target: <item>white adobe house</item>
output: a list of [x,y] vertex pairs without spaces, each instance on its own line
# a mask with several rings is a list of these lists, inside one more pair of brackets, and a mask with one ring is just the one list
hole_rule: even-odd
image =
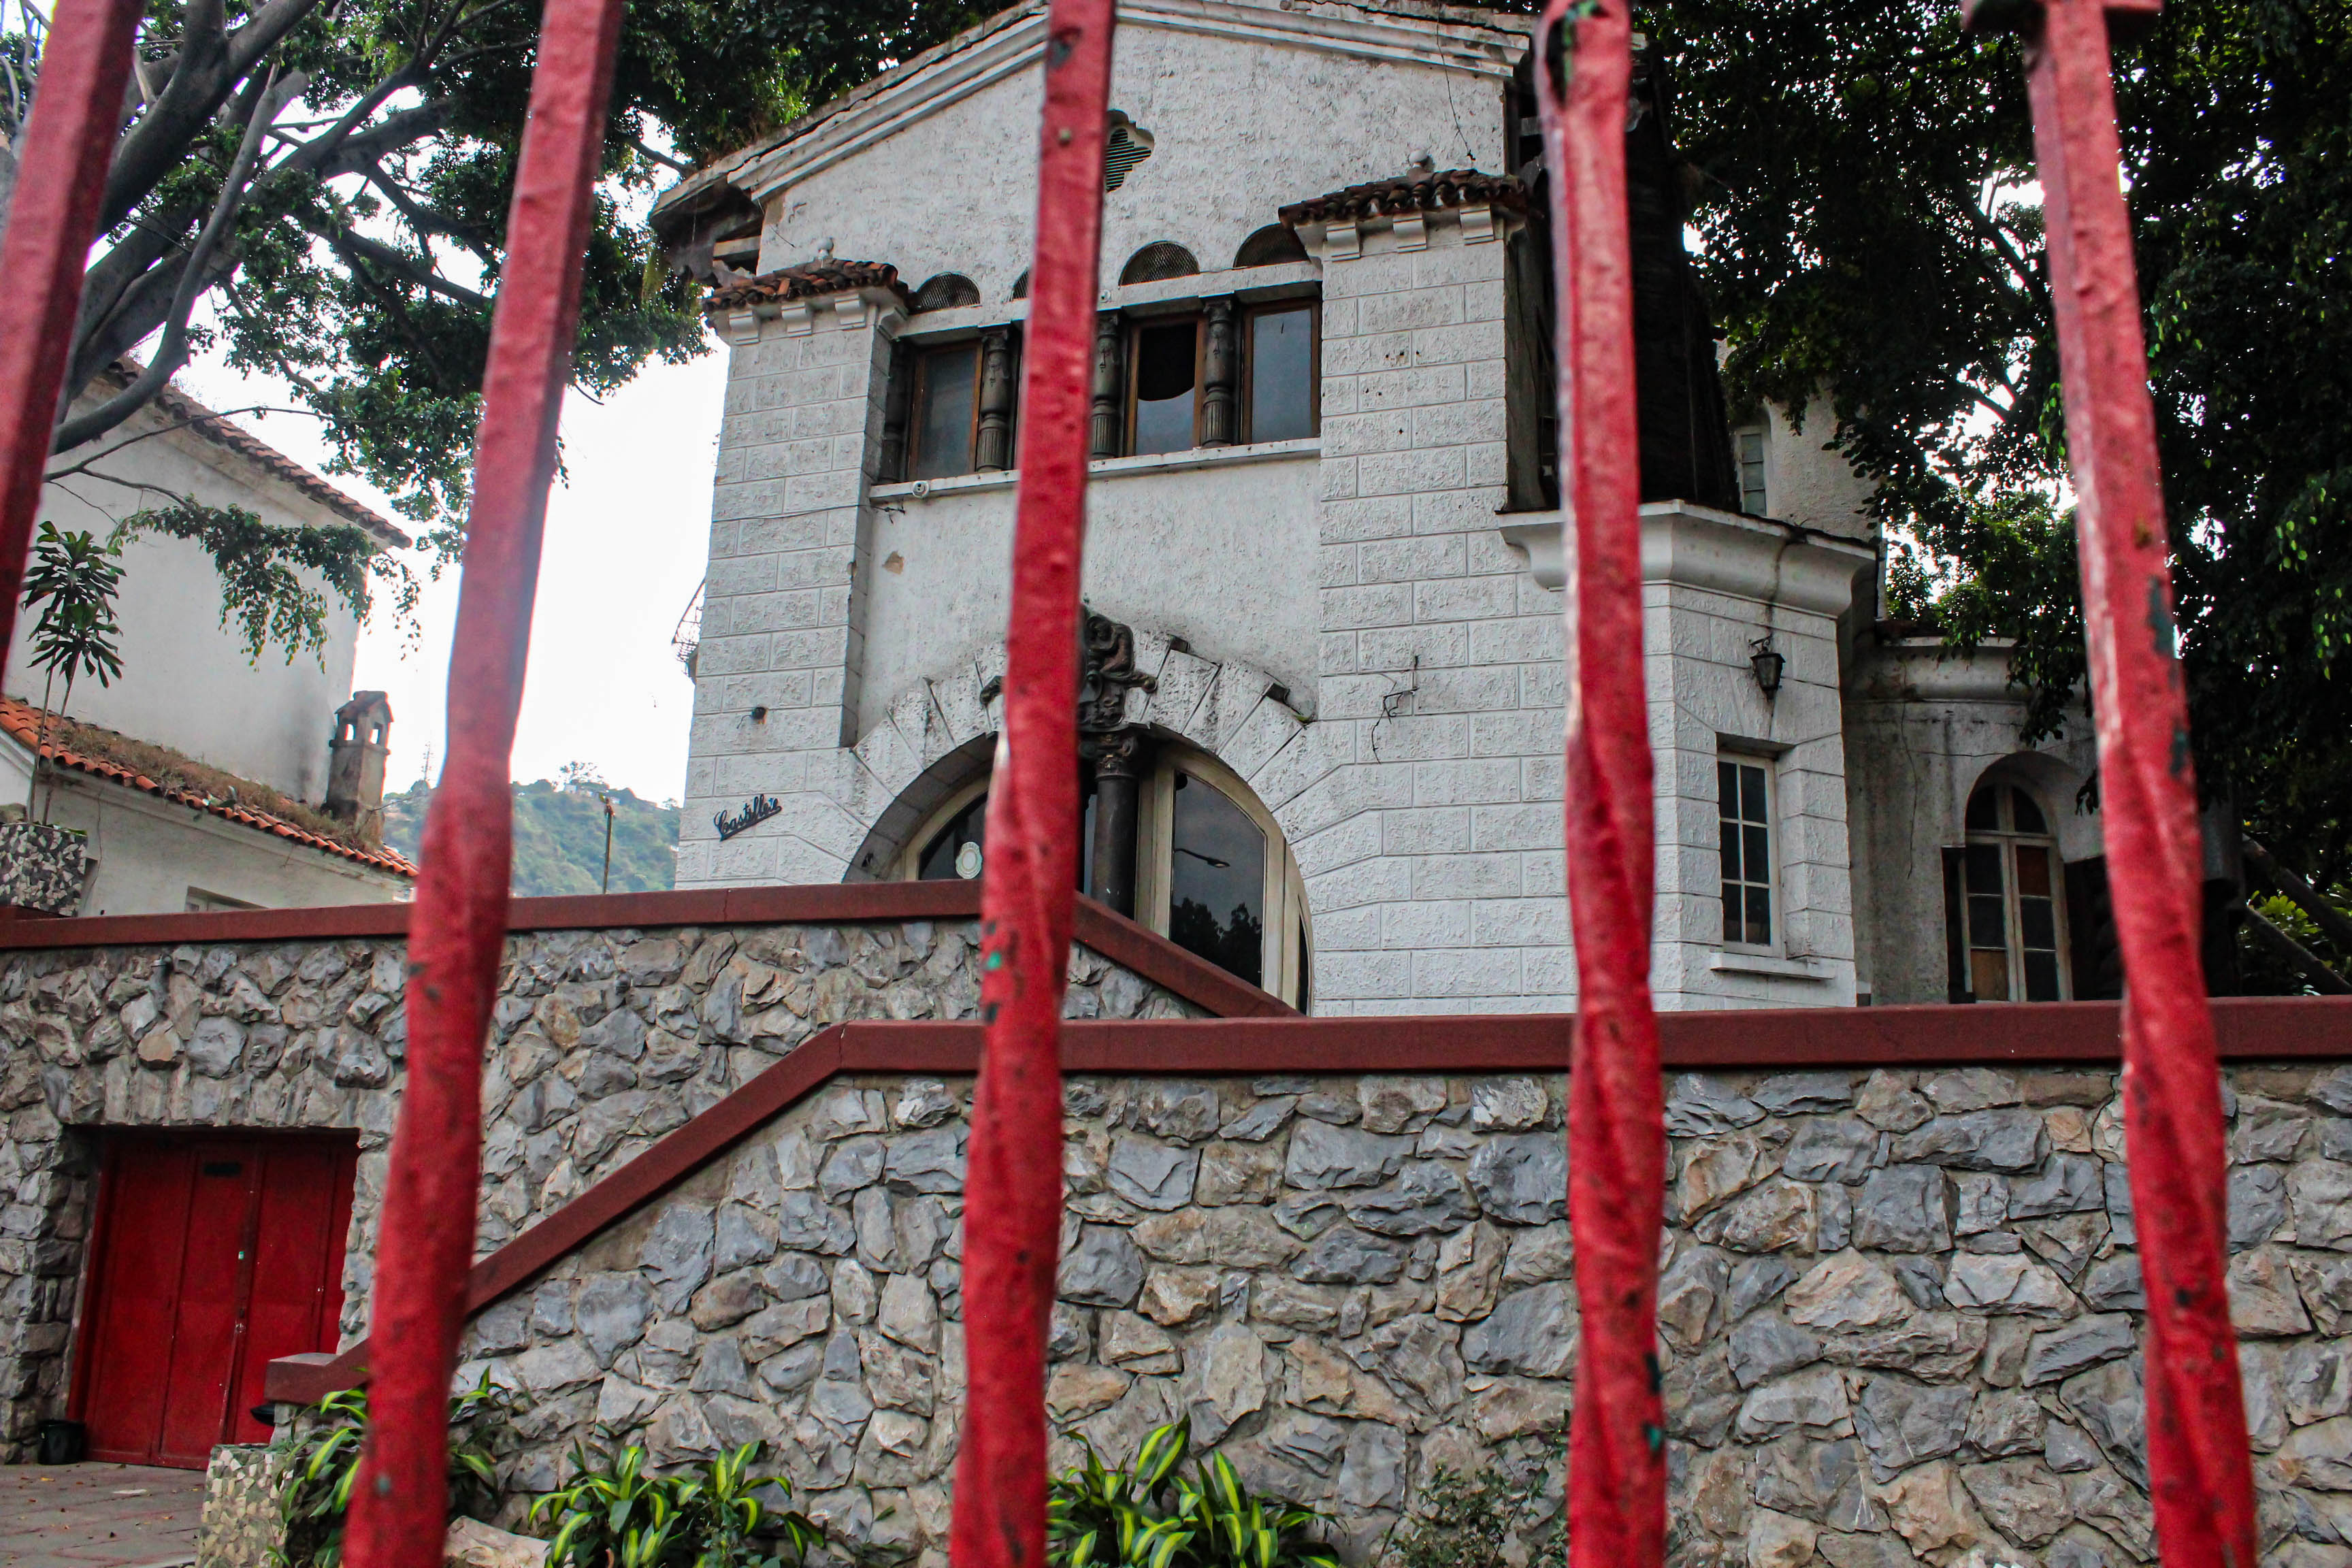
[[[1437,5],[1140,0],[1120,5],[1111,107],[1086,564],[1087,890],[1318,1015],[1560,1009],[1575,998],[1563,896],[1561,551],[1554,456],[1548,198],[1528,66],[1533,19]],[[678,886],[978,875],[1002,664],[1045,14],[1034,3],[1004,13],[681,183],[654,215],[674,258],[712,284],[711,318],[730,350]],[[1657,996],[1669,1008],[2109,995],[2097,820],[2076,802],[2092,763],[2087,727],[2029,750],[2000,649],[1957,660],[1878,624],[1879,541],[1864,483],[1781,410],[1727,419],[1708,321],[1682,250],[1665,83],[1642,79],[1628,148],[1636,261],[1648,663],[1658,808]]]
[[[78,912],[92,916],[380,902],[409,897],[415,868],[380,842],[382,763],[390,714],[379,693],[352,694],[358,620],[330,594],[324,649],[287,658],[276,647],[252,660],[236,634],[222,625],[220,577],[208,555],[194,542],[144,534],[125,544],[116,610],[123,671],[109,684],[79,679],[66,717],[84,728],[61,740],[39,718],[45,679],[28,661],[33,615],[20,612],[0,702],[0,806],[26,803],[37,737],[58,748],[58,767],[44,773],[33,816],[83,832],[89,875]],[[174,387],[114,431],[53,462],[38,520],[104,539],[125,516],[180,496],[247,509],[272,526],[352,527],[388,549],[410,543],[390,522]],[[116,390],[120,374],[85,395],[91,400]],[[331,775],[331,757],[342,756],[343,788]]]

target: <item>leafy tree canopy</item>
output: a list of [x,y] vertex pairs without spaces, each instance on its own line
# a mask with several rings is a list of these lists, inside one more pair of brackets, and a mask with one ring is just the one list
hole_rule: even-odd
[[[217,346],[234,368],[284,377],[303,410],[322,419],[337,472],[362,475],[388,493],[445,559],[458,552],[474,425],[541,10],[522,0],[149,0],[71,361],[68,392],[81,394],[119,357],[152,339],[145,374],[63,422],[54,446],[61,453],[101,436],[151,401],[194,353]],[[637,0],[626,13],[575,353],[574,384],[597,396],[621,386],[649,359],[681,361],[702,352],[703,337],[686,279],[665,274],[644,224],[628,215],[654,183],[738,146],[984,14],[986,7],[944,0]],[[9,154],[37,89],[45,15],[30,0],[0,1],[0,203],[13,180]]]
[[[1732,398],[1811,409],[1807,436],[1832,443],[1871,479],[1893,543],[1888,613],[1932,621],[1955,643],[2015,637],[2035,735],[2084,722],[2081,613],[2039,197],[2018,42],[1963,35],[1954,0],[1675,0],[1643,13],[1672,76],[1705,278],[1727,342]],[[2276,852],[2340,894],[2352,866],[2352,8],[2336,0],[2173,0],[2143,39],[2116,47],[2117,93],[2200,777]]]

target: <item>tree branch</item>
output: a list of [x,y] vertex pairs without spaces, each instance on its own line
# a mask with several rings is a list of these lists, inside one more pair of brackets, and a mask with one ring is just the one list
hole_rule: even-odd
[[282,405],[253,405],[227,410],[208,411],[202,416],[171,421],[129,437],[76,464],[44,471],[44,484],[85,472],[111,482],[127,483],[96,472],[91,466],[141,442],[181,429],[226,422],[233,416],[244,414],[278,413],[320,417],[314,410]]
[[348,261],[362,257],[427,290],[463,304],[483,308],[490,306],[489,297],[446,280],[429,269],[423,268],[394,248],[361,235],[347,226],[336,226],[331,233],[321,234]]
[[2352,994],[2352,984],[2295,939],[2250,906],[2244,911],[2248,929],[2260,943],[2298,973],[2321,994]]
[[2352,921],[2296,872],[2280,863],[2262,844],[2249,837],[2241,842],[2244,857],[2259,875],[2305,912],[2340,952],[2352,954]]

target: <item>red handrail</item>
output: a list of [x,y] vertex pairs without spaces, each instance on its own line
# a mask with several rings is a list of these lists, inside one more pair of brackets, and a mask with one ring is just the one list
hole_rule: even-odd
[[2201,847],[2185,695],[2168,564],[2169,552],[2128,216],[2121,191],[2107,13],[2153,13],[2156,0],[2051,0],[2022,14],[2037,160],[2041,173],[2068,448],[2074,487],[2107,872],[2128,992],[2123,1016],[2124,1089],[2128,1167],[2148,1310],[2145,1362],[2149,1479],[2162,1559],[2179,1568],[2252,1568],[2258,1551],[2248,1437],[2225,1283],[2226,1179],[2216,1041],[2200,961]]
[[1649,983],[1654,893],[1653,773],[1645,700],[1633,304],[1624,132],[1632,66],[1629,0],[1551,0],[1538,38],[1540,112],[1559,251],[1557,342],[1568,514],[1566,866],[1579,986],[1570,1082],[1570,1217],[1576,1242],[1580,1335],[1570,1441],[1570,1561],[1580,1568],[1644,1568],[1664,1559],[1665,1455],[1654,1324],[1664,1152],[1656,1025]]
[[571,364],[593,193],[607,128],[606,107],[624,0],[550,0],[543,17],[486,371],[461,594],[448,680],[446,758],[427,816],[409,952],[407,1079],[393,1142],[380,1233],[371,1331],[375,1351],[372,1425],[352,1503],[347,1541],[352,1568],[440,1568],[446,1517],[446,1414],[476,1228],[482,1053],[506,931],[511,849],[510,752],[521,691],[557,426]]
[[965,1225],[966,1401],[956,1467],[950,1550],[958,1568],[1037,1568],[1044,1561],[1045,1520],[1045,1352],[1055,1285],[1063,1186],[1059,1033],[1078,858],[1076,700],[1079,596],[1114,0],[1055,0],[1046,18],[1045,90],[1004,693],[1004,717],[987,812],[982,901],[982,1016],[987,1031],[969,1148]]
[[37,511],[91,243],[122,110],[134,28],[142,8],[137,0],[58,0],[43,49],[34,107],[22,143],[15,191],[0,250],[0,277],[7,290],[7,308],[0,310],[0,661],[12,644],[32,531]]

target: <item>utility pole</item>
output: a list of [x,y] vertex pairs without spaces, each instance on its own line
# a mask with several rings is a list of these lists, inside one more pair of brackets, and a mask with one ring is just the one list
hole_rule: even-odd
[[609,894],[609,888],[614,810],[612,798],[609,793],[600,795],[604,806],[606,822],[604,840],[604,863],[601,891]]

